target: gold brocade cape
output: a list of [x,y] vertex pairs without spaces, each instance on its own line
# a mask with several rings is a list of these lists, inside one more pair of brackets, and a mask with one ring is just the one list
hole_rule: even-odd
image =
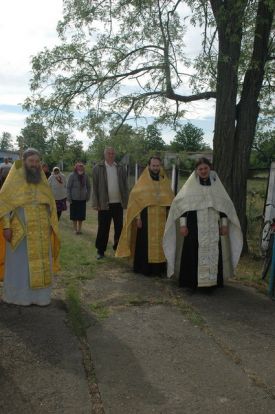
[[[11,222],[12,236],[11,247],[15,250],[17,246],[26,234],[26,228],[21,222],[16,213],[16,209],[21,207],[28,211],[30,221],[28,227],[33,226],[33,230],[39,223],[36,222],[37,217],[41,218],[48,229],[51,228],[51,247],[53,272],[59,271],[59,256],[60,244],[56,206],[55,201],[45,175],[42,172],[42,181],[38,184],[31,184],[27,183],[23,166],[22,161],[18,160],[13,165],[8,175],[0,192],[0,280],[2,280],[4,275],[5,247],[6,243],[3,234],[4,217],[12,212],[11,217]],[[31,287],[38,288],[48,286],[51,282],[50,275],[45,278],[39,278],[35,281],[30,283]],[[44,244],[49,241],[49,233],[43,235],[44,240]],[[35,234],[31,241],[35,244]],[[49,262],[49,255],[46,260]],[[48,251],[43,253],[48,255]],[[34,232],[30,231],[31,235]],[[28,245],[28,251],[30,246]]]
[[[162,168],[160,172],[160,180],[156,181],[151,178],[148,167],[146,167],[133,188],[130,194],[125,221],[116,252],[116,257],[133,257],[135,252],[136,235],[137,229],[135,219],[144,208],[148,207],[148,248],[153,250],[148,252],[148,260],[152,263],[157,263],[165,261],[165,259],[161,245],[161,242],[157,243],[155,235],[157,230],[161,235],[161,239],[164,230],[166,219],[166,207],[170,206],[174,197],[169,179],[167,177]],[[160,248],[156,247],[158,243]],[[151,233],[153,237],[149,237]]]

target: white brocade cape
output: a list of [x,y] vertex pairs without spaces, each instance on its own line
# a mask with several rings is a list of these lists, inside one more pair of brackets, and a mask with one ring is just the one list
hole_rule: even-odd
[[198,211],[198,216],[203,217],[203,212],[207,211],[211,213],[212,210],[226,214],[228,221],[229,236],[221,237],[223,248],[227,243],[229,237],[229,254],[227,251],[227,258],[230,262],[231,268],[235,269],[239,260],[242,249],[243,239],[239,221],[233,203],[230,198],[215,171],[210,171],[211,186],[205,186],[201,185],[195,172],[193,172],[175,198],[172,203],[166,224],[163,241],[163,248],[167,261],[167,277],[171,277],[175,272],[175,264],[180,260],[177,253],[177,247],[184,237],[179,237],[179,218],[186,212],[194,210]]

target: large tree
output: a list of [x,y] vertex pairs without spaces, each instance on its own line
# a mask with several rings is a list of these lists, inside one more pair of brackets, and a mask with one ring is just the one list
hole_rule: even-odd
[[[64,0],[64,20],[57,26],[63,44],[50,50],[45,50],[33,58],[32,98],[26,101],[25,107],[33,110],[33,116],[44,116],[51,122],[63,124],[76,121],[82,127],[92,130],[98,127],[98,121],[107,122],[114,117],[122,122],[129,118],[141,116],[145,108],[165,122],[182,118],[187,103],[210,98],[216,98],[216,111],[214,141],[214,164],[235,203],[243,229],[245,229],[246,181],[249,158],[259,112],[262,87],[268,85],[271,90],[274,86],[270,77],[270,61],[274,56],[274,43],[271,35],[274,10],[274,0],[155,0],[116,0],[112,1],[86,0]],[[184,47],[184,33],[188,28],[186,17],[187,3],[192,10],[191,23],[203,26],[202,52],[194,62],[187,59]],[[193,93],[188,93],[188,81],[193,86]]]

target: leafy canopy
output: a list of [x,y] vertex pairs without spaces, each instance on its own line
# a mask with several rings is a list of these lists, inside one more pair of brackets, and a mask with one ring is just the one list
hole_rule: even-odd
[[152,1],[144,0],[132,1],[120,0],[112,1],[64,0],[64,17],[58,26],[58,32],[62,43],[51,50],[45,49],[32,59],[33,77],[31,83],[32,97],[26,100],[25,107],[33,112],[33,117],[44,118],[51,124],[66,125],[76,125],[93,133],[97,130],[99,124],[111,122],[122,123],[127,119],[144,116],[144,108],[151,114],[160,117],[161,122],[167,123],[185,114],[179,103],[206,98],[215,97],[215,91],[208,91],[206,86],[194,95],[186,94],[188,83],[192,75],[186,68],[190,63],[184,53],[183,35],[186,29],[183,17],[186,7],[183,1]]

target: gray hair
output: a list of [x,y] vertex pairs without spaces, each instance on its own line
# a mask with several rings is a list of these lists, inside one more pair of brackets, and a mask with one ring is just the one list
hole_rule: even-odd
[[37,155],[41,160],[41,156],[39,152],[39,151],[33,148],[27,148],[23,153],[23,159],[24,161],[29,157],[33,155]]
[[111,146],[107,146],[109,147],[105,147],[104,152],[104,156],[106,154],[108,150],[113,150],[115,152],[114,148]]

